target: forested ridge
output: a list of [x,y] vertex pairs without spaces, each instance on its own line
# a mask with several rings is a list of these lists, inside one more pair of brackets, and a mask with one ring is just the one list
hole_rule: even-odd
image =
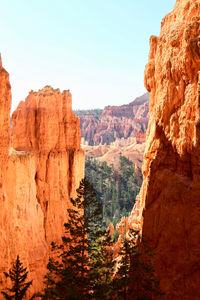
[[134,164],[127,158],[121,155],[120,156],[120,164],[118,169],[115,169],[113,165],[109,166],[106,162],[100,162],[97,160],[90,157],[86,157],[85,171],[85,175],[92,184],[96,190],[98,199],[102,202],[102,212],[104,225],[108,226],[111,221],[115,225],[120,221],[122,216],[127,216],[132,209],[135,202],[136,196],[138,193],[142,182],[142,178],[136,175]]

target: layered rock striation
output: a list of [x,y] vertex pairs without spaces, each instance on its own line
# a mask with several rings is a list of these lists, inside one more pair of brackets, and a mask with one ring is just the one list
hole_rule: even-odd
[[135,138],[137,133],[139,133],[138,138],[138,142],[141,143],[145,141],[145,135],[148,123],[149,116],[148,115],[148,107],[149,97],[148,93],[142,96],[137,98],[129,104],[120,106],[109,106],[105,107],[103,111],[99,110],[87,111],[77,111],[75,112],[80,119],[81,133],[84,140],[88,142],[89,145],[95,145],[104,144],[108,145],[114,142],[119,139]]
[[137,203],[128,221],[134,227],[140,227],[146,239],[150,241],[155,254],[154,261],[155,270],[160,280],[162,290],[166,293],[163,299],[200,299],[199,283],[200,279],[200,157],[200,42],[200,0],[177,0],[173,11],[163,19],[159,38],[153,35],[150,39],[150,47],[149,60],[145,70],[145,85],[150,94],[150,117],[146,140],[146,146],[143,165],[143,173],[144,179]]
[[12,133],[10,138],[9,111],[11,100],[8,74],[3,70],[3,77],[4,81],[0,79],[2,97],[0,105],[4,108],[3,118],[5,125],[1,130],[1,139],[7,141],[4,145],[0,144],[1,150],[3,168],[0,170],[2,181],[1,203],[0,244],[0,278],[1,290],[6,285],[3,271],[7,271],[18,254],[23,263],[28,269],[30,277],[33,281],[33,285],[30,290],[30,294],[41,289],[50,250],[50,242],[59,241],[63,233],[70,197],[74,197],[80,181],[84,176],[84,153],[80,147],[81,137],[79,119],[73,114],[71,104],[71,95],[69,91],[63,91],[55,90],[48,86],[37,92],[31,91],[25,101],[21,102],[12,116]]

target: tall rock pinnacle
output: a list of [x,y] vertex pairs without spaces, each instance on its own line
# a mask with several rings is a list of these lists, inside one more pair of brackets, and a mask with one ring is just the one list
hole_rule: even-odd
[[25,102],[21,102],[12,116],[12,132],[10,140],[10,109],[11,97],[8,73],[1,66],[0,71],[0,105],[1,109],[0,118],[0,150],[0,197],[1,209],[0,232],[0,281],[1,291],[5,288],[6,284],[3,272],[8,270],[18,254],[24,266],[28,268],[30,278],[34,282],[29,291],[28,300],[33,292],[41,290],[44,275],[46,271],[46,266],[51,249],[50,245],[52,241],[59,242],[64,231],[64,223],[67,219],[67,209],[70,205],[69,199],[75,196],[80,181],[84,176],[84,153],[80,147],[81,135],[80,131],[79,120],[72,111],[71,95],[69,91],[60,92],[59,89],[55,90],[48,86],[37,92],[30,92]]

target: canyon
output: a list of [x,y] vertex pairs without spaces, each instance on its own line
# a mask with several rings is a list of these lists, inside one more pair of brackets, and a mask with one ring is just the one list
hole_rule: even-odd
[[107,106],[102,110],[98,109],[94,110],[79,110],[73,112],[79,117],[80,121],[81,135],[83,139],[84,144],[92,145],[96,145],[103,144],[108,145],[116,141],[116,140],[136,138],[138,143],[141,142],[141,143],[145,141],[145,133],[148,125],[149,115],[148,116],[149,97],[148,93],[147,93],[137,98],[128,104],[119,106]]
[[153,258],[154,266],[160,282],[162,290],[165,294],[161,299],[200,299],[199,281],[200,277],[200,211],[199,206],[200,194],[200,94],[200,0],[177,0],[173,11],[162,20],[160,36],[150,36],[150,46],[149,59],[145,69],[145,85],[150,95],[149,109],[150,117],[146,138],[146,145],[143,166],[143,183],[134,208],[127,222],[130,228],[140,229],[143,235],[150,243],[155,254]]
[[109,165],[113,165],[117,170],[119,167],[119,160],[120,155],[125,156],[134,163],[136,169],[141,173],[141,170],[145,145],[145,140],[149,117],[149,94],[147,93],[126,104],[119,106],[107,106],[102,110],[98,109],[94,110],[77,110],[73,112],[80,118],[80,124],[82,140],[82,147],[85,152],[86,157],[91,157],[96,159],[101,162],[105,162]]
[[80,181],[84,176],[84,153],[80,146],[81,136],[79,120],[72,112],[72,101],[70,92],[51,88],[47,86],[37,92],[31,91],[25,101],[20,103],[12,116],[12,132],[10,123],[11,89],[9,81],[9,75],[0,63],[0,120],[1,124],[0,135],[0,198],[1,208],[0,231],[0,289],[3,290],[8,284],[3,273],[8,270],[18,255],[29,273],[29,279],[34,280],[27,296],[29,300],[33,293],[41,290],[43,279],[45,274],[52,241],[59,242],[64,231],[64,223],[67,217],[67,210],[70,206],[70,198],[75,196]]
[[[119,234],[124,233],[124,227],[138,229],[151,246],[155,255],[152,259],[156,274],[160,282],[161,290],[165,293],[161,299],[200,299],[199,281],[200,276],[200,156],[200,0],[177,0],[173,11],[162,20],[160,36],[151,36],[149,58],[145,71],[144,81],[149,94],[149,111],[147,95],[121,107],[106,107],[103,112],[99,111],[91,116],[81,116],[81,112],[76,112],[81,121],[72,113],[71,95],[69,91],[60,91],[47,86],[37,92],[31,91],[25,101],[21,102],[12,116],[12,131],[10,121],[11,91],[8,72],[3,68],[0,58],[0,204],[1,208],[0,227],[0,289],[6,288],[7,282],[3,272],[8,270],[18,254],[29,273],[29,279],[33,279],[33,284],[29,292],[28,297],[41,289],[43,277],[45,273],[52,241],[59,241],[63,233],[63,224],[66,219],[66,209],[70,206],[69,199],[75,196],[80,179],[84,176],[84,153],[81,147],[81,126],[85,147],[94,142],[93,149],[87,147],[87,155],[93,151],[94,156],[111,161],[117,148],[127,146],[127,157],[135,148],[144,151],[144,160],[142,165],[143,183],[135,205],[129,217],[123,218],[118,226]],[[116,245],[119,249],[121,241],[121,235]],[[137,166],[141,167],[142,156]],[[146,145],[144,150],[144,140],[146,136]]]

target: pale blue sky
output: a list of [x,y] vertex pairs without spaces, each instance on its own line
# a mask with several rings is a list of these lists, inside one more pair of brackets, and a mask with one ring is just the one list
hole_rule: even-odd
[[143,71],[148,59],[149,45],[149,35],[159,35],[161,19],[174,8],[175,0],[62,0],[7,0],[0,0],[1,7],[0,30],[0,50],[4,66],[10,74],[10,79],[12,87],[13,109],[16,108],[18,102],[25,99],[31,89],[36,90],[40,89],[46,85],[51,85],[55,88],[71,89],[74,109],[101,108],[107,105],[119,105],[127,103],[145,92],[143,81]]

